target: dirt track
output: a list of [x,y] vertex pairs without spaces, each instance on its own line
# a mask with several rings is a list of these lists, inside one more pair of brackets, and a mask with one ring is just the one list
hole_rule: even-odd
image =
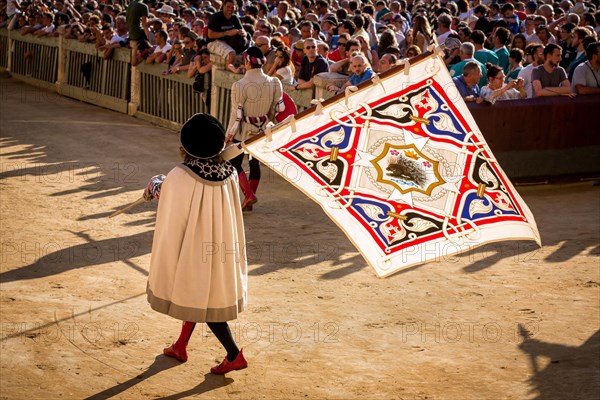
[[303,194],[265,169],[256,210],[246,217],[250,270],[250,307],[232,327],[249,361],[250,368],[220,377],[207,372],[224,354],[215,338],[200,325],[189,344],[189,361],[183,365],[158,354],[177,337],[180,322],[152,311],[144,300],[156,203],[146,204],[111,220],[105,217],[138,197],[150,176],[168,171],[177,160],[177,135],[142,121],[29,87],[3,76],[0,80],[0,164],[1,258],[0,281],[0,399],[73,398],[232,398],[303,399],[307,398],[500,399],[598,399],[600,392],[600,191],[590,183],[518,188],[536,218],[544,246],[540,250],[527,241],[489,245],[460,256],[450,256],[379,280],[338,228]]

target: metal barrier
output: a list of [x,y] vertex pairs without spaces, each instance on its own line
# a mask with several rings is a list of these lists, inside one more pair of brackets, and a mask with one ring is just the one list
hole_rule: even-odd
[[65,59],[64,82],[59,82],[58,90],[60,94],[121,112],[127,113],[130,91],[131,57],[131,51],[127,49],[116,48],[111,60],[104,60],[93,44],[79,42],[75,40],[67,39],[62,41]]
[[192,115],[199,112],[208,113],[209,111],[207,104],[210,87],[209,76],[205,74],[204,86],[205,92],[198,92],[193,89],[194,79],[181,74],[174,74],[162,75],[163,71],[167,68],[165,64],[159,65],[140,64],[137,68],[139,75],[139,103],[137,111],[134,115],[157,124],[178,129]]
[[3,27],[0,31],[0,68],[7,69],[8,67],[8,55],[9,51],[8,30]]
[[12,65],[8,66],[12,75],[18,75],[18,78],[29,83],[37,86],[48,87],[48,83],[53,85],[57,81],[58,59],[58,42],[57,38],[36,37],[32,35],[22,35],[16,31],[10,31],[10,37],[13,48],[8,50],[12,52]]

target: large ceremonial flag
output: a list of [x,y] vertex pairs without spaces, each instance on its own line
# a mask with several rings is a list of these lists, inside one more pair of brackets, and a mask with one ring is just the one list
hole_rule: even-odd
[[269,134],[249,139],[244,148],[322,206],[323,210],[346,234],[379,276],[387,276],[403,268],[468,250],[485,243],[515,239],[529,239],[541,244],[539,234],[532,214],[498,164],[454,84],[443,62],[434,51],[359,86],[357,91],[334,97],[298,115],[295,119],[278,125]]

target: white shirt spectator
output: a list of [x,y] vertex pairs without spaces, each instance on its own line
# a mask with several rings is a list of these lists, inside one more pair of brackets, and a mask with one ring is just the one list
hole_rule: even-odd
[[575,68],[572,81],[572,92],[577,93],[576,89],[576,85],[581,85],[592,88],[600,88],[600,68],[594,69],[590,62],[586,60],[586,62],[580,64]]
[[451,34],[456,35],[456,32],[453,30],[449,30],[449,31],[442,34],[437,35],[437,42],[439,45],[444,44],[446,40]]
[[171,48],[172,47],[171,44],[167,43],[162,47],[162,48],[157,45],[157,47],[156,45],[152,54],[157,54],[162,53],[166,54]]
[[45,34],[49,34],[52,33],[55,29],[55,25],[53,24],[49,24],[51,25],[41,28],[43,32],[47,33]]
[[469,21],[468,21],[473,14],[473,9],[471,8],[465,12],[461,13],[458,18],[459,18],[459,21],[464,21],[471,22]]
[[281,82],[282,84],[293,85],[293,80],[294,80],[291,68],[288,64],[287,66],[280,68],[276,70],[276,74],[277,74],[282,77]]
[[534,93],[531,78],[531,76],[534,66],[533,64],[530,64],[523,68],[522,68],[518,75],[518,78],[523,78],[523,87],[524,87],[527,94],[527,98],[532,98],[534,97]]
[[108,44],[110,44],[110,45],[126,41],[126,39],[116,34],[114,34]]

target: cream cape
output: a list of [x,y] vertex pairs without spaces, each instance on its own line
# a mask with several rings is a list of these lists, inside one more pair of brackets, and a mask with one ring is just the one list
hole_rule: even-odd
[[184,321],[205,322],[220,322],[234,319],[247,307],[247,266],[244,227],[239,194],[237,174],[233,174],[224,180],[215,182],[203,179],[182,164],[170,171],[162,185],[155,228],[147,289],[148,301],[154,310]]

